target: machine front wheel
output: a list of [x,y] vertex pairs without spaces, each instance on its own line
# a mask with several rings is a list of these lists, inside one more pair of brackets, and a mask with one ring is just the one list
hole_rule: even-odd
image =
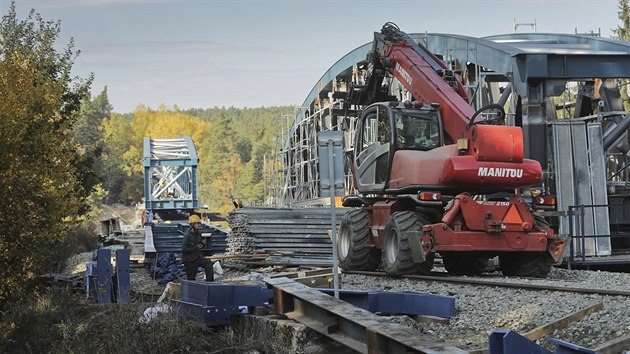
[[337,237],[337,251],[340,267],[346,270],[358,270],[373,271],[379,266],[380,262],[381,252],[369,244],[369,240],[368,213],[360,209],[350,210],[342,219]]
[[386,273],[392,276],[398,276],[406,274],[426,274],[431,270],[433,263],[433,254],[426,255],[426,261],[422,263],[418,263],[414,262],[412,255],[408,237],[412,236],[420,238],[422,231],[422,226],[428,224],[428,220],[421,216],[411,211],[395,212],[385,227],[383,243],[383,267]]

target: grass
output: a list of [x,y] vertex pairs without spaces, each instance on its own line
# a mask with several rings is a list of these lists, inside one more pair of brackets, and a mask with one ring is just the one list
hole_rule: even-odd
[[168,313],[148,323],[140,323],[139,319],[146,308],[155,304],[147,303],[134,303],[126,305],[87,303],[83,295],[70,293],[64,292],[47,292],[35,296],[21,304],[15,306],[3,316],[4,343],[0,342],[0,352],[22,353],[241,353],[255,349],[255,343],[244,341],[240,337],[236,344],[227,330],[210,328],[197,321],[179,321]]
[[[0,353],[173,353],[243,353],[256,348],[256,344],[247,338],[234,338],[227,329],[210,328],[195,320],[185,321],[179,320],[170,314],[163,314],[148,323],[143,323],[139,321],[145,309],[157,304],[139,299],[133,299],[131,304],[97,304],[85,299],[85,294],[73,293],[69,290],[53,290],[49,288],[36,288],[32,293],[18,302],[7,306],[5,312],[0,312]],[[91,226],[79,227],[67,241],[57,249],[57,257],[51,266],[51,271],[60,271],[70,256],[82,251],[99,248]]]

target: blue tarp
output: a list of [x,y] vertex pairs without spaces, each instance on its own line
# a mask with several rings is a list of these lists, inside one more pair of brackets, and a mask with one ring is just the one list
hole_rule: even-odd
[[165,284],[181,277],[185,276],[185,272],[183,264],[176,259],[176,254],[171,252],[161,253],[156,259],[156,263],[152,265],[151,270],[153,274],[156,281],[160,284]]

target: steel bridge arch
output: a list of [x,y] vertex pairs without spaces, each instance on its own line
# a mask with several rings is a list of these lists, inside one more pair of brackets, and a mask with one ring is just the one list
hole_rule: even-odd
[[[461,64],[470,63],[519,79],[520,91],[526,94],[524,87],[528,78],[613,78],[624,77],[630,69],[630,43],[623,41],[583,35],[540,33],[526,33],[495,35],[479,38],[461,35],[436,33],[412,33],[410,37],[426,46],[431,52],[447,60],[455,60]],[[294,133],[296,125],[311,113],[320,108],[320,100],[327,97],[329,92],[333,92],[333,82],[351,76],[353,66],[365,63],[365,58],[371,47],[372,43],[367,43],[347,53],[327,70],[313,87],[300,107],[289,134]],[[601,63],[603,58],[607,65],[588,65],[596,62]],[[536,64],[545,64],[543,68],[533,69]]]

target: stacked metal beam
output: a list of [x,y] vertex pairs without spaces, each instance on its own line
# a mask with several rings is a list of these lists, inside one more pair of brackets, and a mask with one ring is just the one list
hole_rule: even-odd
[[[188,221],[172,221],[168,223],[151,224],[152,230],[154,247],[158,253],[167,252],[171,252],[180,253],[182,248],[182,242],[183,236],[189,227]],[[202,249],[202,253],[207,253],[216,254],[225,252],[227,245],[227,231],[219,227],[203,224],[201,231],[202,235],[207,241],[206,247]]]
[[153,236],[153,241],[155,248],[158,253],[167,252],[181,252],[182,238],[182,233],[178,229],[178,222],[173,222],[171,223],[163,223],[151,224]]
[[[259,252],[273,253],[277,255],[297,256],[308,259],[318,258],[324,258],[325,263],[329,263],[332,256],[332,244],[328,234],[332,228],[331,207],[295,208],[275,208],[248,207],[236,209],[229,214],[228,219],[232,231],[227,240],[228,247],[227,254],[249,254]],[[346,208],[336,208],[336,223],[338,228],[341,219],[349,209]]]

